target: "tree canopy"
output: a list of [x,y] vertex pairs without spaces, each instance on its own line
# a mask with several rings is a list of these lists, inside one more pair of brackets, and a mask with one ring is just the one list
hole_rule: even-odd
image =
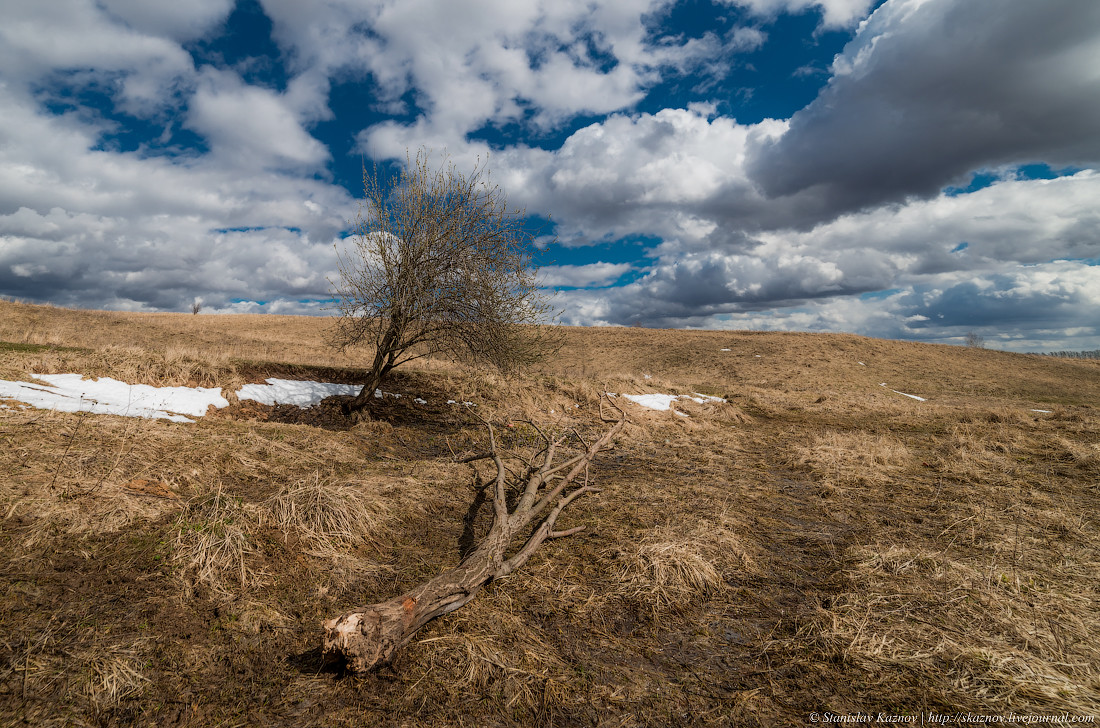
[[531,258],[535,235],[528,229],[525,210],[508,208],[505,192],[493,183],[486,164],[479,162],[470,174],[462,175],[448,159],[438,168],[431,167],[428,151],[421,149],[403,168],[393,186],[383,185],[376,168],[373,174],[364,173],[364,202],[356,221],[352,244],[340,252],[340,281],[333,283],[339,317],[332,343],[342,349],[356,345],[373,346],[375,354],[365,386],[350,407],[360,411],[371,401],[375,389],[391,370],[413,359],[442,353],[458,360],[488,364],[506,371],[532,362],[544,351],[548,338],[541,326],[552,312],[537,282],[537,269]]

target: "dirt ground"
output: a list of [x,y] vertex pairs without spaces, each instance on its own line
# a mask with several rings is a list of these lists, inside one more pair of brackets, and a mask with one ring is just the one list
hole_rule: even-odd
[[[310,410],[235,401],[192,424],[33,410],[8,400],[0,411],[0,725],[315,726],[567,726],[794,725],[858,714],[922,717],[938,714],[1089,716],[1100,713],[1100,534],[1100,367],[1094,362],[833,335],[567,328],[563,349],[533,372],[510,378],[434,360],[398,373],[386,389],[410,396],[381,400],[371,422],[351,423],[332,400]],[[600,393],[717,394],[728,403],[679,401],[680,414],[628,406],[628,426],[590,473],[602,492],[571,505],[561,524],[586,526],[584,533],[547,543],[518,573],[487,586],[473,602],[421,629],[390,667],[359,677],[321,660],[321,622],[353,607],[391,597],[457,563],[489,525],[491,507],[471,487],[471,470],[453,459],[484,445],[486,429],[460,402],[473,401],[516,453],[536,443],[529,421],[554,432],[598,433]],[[28,379],[31,373],[78,372],[148,384],[222,386],[227,392],[271,376],[354,383],[361,360],[325,349],[322,319],[109,314],[0,303],[0,379]]]

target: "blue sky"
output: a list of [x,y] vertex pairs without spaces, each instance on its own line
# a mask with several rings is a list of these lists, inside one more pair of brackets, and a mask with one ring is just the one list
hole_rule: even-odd
[[855,332],[875,336],[959,344],[973,330],[994,347],[1021,351],[1100,348],[1100,74],[1100,2],[1005,0],[995,8],[968,0],[554,0],[401,0],[202,0],[163,2],[148,0],[0,1],[0,295],[68,306],[147,311],[186,311],[197,297],[207,312],[318,313],[336,274],[336,252],[357,209],[363,164],[395,165],[422,146],[448,153],[461,170],[488,156],[494,179],[535,218],[551,217],[558,242],[539,253],[543,278],[568,324]]

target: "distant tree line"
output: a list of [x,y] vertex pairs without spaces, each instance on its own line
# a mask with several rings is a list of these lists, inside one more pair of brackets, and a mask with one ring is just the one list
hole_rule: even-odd
[[1044,355],[1067,358],[1094,359],[1100,359],[1100,349],[1095,350],[1081,351],[1067,351],[1049,352]]

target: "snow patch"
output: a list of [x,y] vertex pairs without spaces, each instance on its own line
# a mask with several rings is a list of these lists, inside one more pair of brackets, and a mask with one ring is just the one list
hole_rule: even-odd
[[[332,396],[356,396],[362,389],[362,385],[336,384],[305,380],[291,380],[268,378],[265,384],[246,384],[237,393],[238,399],[256,401],[265,405],[290,404],[303,408],[311,407]],[[401,398],[402,394],[385,392],[377,388],[373,395],[377,400],[386,397]],[[417,398],[416,402],[424,404],[424,400]]]
[[[726,402],[723,398],[695,393],[692,395],[648,394],[636,395],[626,394],[622,396],[641,406],[658,411],[667,411],[672,408],[672,404],[679,399],[688,399],[697,403],[702,404],[708,401],[717,402]],[[609,396],[617,396],[612,393],[608,393]]]
[[[900,395],[907,397],[920,401],[927,401],[926,398],[921,397],[916,395],[909,394],[895,390],[889,390]],[[880,387],[887,387],[886,383],[880,383]]]
[[[268,378],[265,384],[246,384],[237,393],[238,399],[255,401],[265,405],[290,404],[305,408],[318,404],[324,399],[331,396],[356,396],[361,390],[362,386],[308,381]],[[375,396],[380,397],[380,392],[376,389]]]
[[211,405],[220,409],[230,403],[223,397],[219,388],[161,387],[139,384],[133,385],[109,378],[85,379],[79,374],[31,375],[45,384],[26,382],[0,381],[0,398],[13,399],[41,409],[69,412],[85,412],[157,419],[165,419],[176,422],[192,422],[188,415],[194,417],[203,416]]

